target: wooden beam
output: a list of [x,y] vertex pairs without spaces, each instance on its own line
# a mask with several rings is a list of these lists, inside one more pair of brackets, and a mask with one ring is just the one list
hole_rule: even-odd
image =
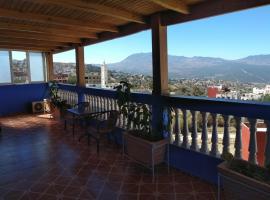
[[35,0],[26,0],[34,3],[43,4],[52,4],[60,6],[64,8],[67,8],[75,10],[82,11],[89,13],[95,13],[101,15],[107,16],[123,20],[133,22],[145,24],[145,21],[142,16],[128,11],[123,11],[125,10],[110,7],[100,4],[89,1],[88,2],[77,0],[56,0],[58,1],[52,0],[39,0],[38,2]]
[[46,46],[46,45],[50,46],[54,46],[69,47],[72,45],[68,43],[58,42],[43,40],[35,40],[29,39],[15,38],[11,38],[7,36],[5,37],[0,37],[0,42],[3,43],[17,44],[22,45],[28,44],[29,45],[33,44],[34,45],[39,45]]
[[53,81],[54,79],[53,63],[53,56],[52,52],[49,52],[45,53],[45,55],[46,68],[47,76],[47,81]]
[[189,14],[190,12],[188,7],[186,3],[182,0],[150,0],[150,1],[163,7],[167,9],[175,11],[179,13],[185,14]]
[[33,44],[22,44],[7,42],[0,41],[0,45],[9,46],[7,45],[14,46],[18,46],[33,47],[41,48],[52,49],[56,49],[60,47],[55,45],[50,45],[46,44],[48,45]]
[[84,55],[84,47],[80,46],[79,46],[75,48],[76,62],[76,69],[77,81],[77,85],[83,87],[85,87],[85,72]]
[[14,45],[0,45],[0,49],[14,50],[18,50],[27,51],[25,50],[33,51],[48,52],[54,50],[50,48],[45,48],[33,47],[29,47],[17,45],[13,46]]
[[51,16],[45,15],[32,13],[26,12],[22,12],[8,9],[0,8],[0,17],[1,17],[24,20],[28,21],[32,21],[50,24],[57,24],[69,26],[74,28],[74,30],[78,29],[78,30],[82,27],[87,27],[94,30],[103,31],[118,32],[118,30],[115,26],[98,22],[90,22],[79,20],[70,19],[70,18]]
[[0,22],[0,30],[10,30],[28,32],[32,32],[48,34],[57,36],[61,35],[59,36],[76,37],[97,39],[97,35],[95,33],[87,32],[83,32],[79,30],[73,31],[75,30],[69,30],[52,28],[48,27],[36,26],[31,25],[21,24],[8,23]]
[[32,33],[22,32],[6,30],[2,30],[1,32],[0,30],[0,38],[3,37],[9,36],[11,38],[22,38],[36,40],[44,40],[60,42],[78,43],[82,43],[81,42],[80,38],[71,37],[57,36],[52,36],[47,34],[41,33]]
[[153,15],[151,19],[152,39],[152,51],[153,73],[153,93],[154,95],[169,94],[168,85],[168,68],[167,47],[167,27],[161,25],[161,18],[159,14],[157,15]]
[[224,14],[243,10],[253,8],[270,4],[270,0],[209,0],[190,6],[190,14],[188,15],[184,15],[177,13],[168,11],[161,14],[162,20],[162,24],[165,25],[170,25],[182,23],[186,22],[205,18]]

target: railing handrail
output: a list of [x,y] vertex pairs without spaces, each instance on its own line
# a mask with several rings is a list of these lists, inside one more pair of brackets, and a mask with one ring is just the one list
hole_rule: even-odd
[[270,103],[261,102],[243,101],[236,100],[220,99],[216,99],[204,97],[196,97],[176,96],[163,96],[165,102],[170,106],[178,108],[192,110],[197,111],[214,113],[226,115],[231,115],[241,117],[245,117],[257,119],[261,119],[270,120]]
[[[238,100],[218,99],[203,97],[175,96],[169,95],[171,96],[161,96],[162,104],[177,108],[197,111],[214,113],[226,115],[231,115],[241,117],[246,117],[250,118],[259,119],[270,120],[270,103],[263,102],[243,101]],[[64,84],[59,84],[59,88],[62,89],[74,92],[82,93],[97,96],[112,98],[116,98],[114,90],[98,88],[92,88],[80,87],[72,85]],[[133,101],[147,104],[152,105],[152,102],[157,100],[157,98],[151,94],[135,93],[131,94]]]

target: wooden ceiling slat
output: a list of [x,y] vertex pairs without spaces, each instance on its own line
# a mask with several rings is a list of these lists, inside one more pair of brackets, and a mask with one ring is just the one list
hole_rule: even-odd
[[4,45],[0,45],[0,49],[14,50],[18,50],[25,51],[25,50],[34,51],[49,52],[53,50],[52,48],[46,48],[32,47],[20,46]]
[[34,32],[47,34],[59,36],[60,35],[70,37],[92,38],[96,39],[97,37],[98,36],[94,33],[88,32],[82,32],[79,30],[74,31],[68,30],[60,29],[45,27],[21,24],[10,23],[6,23],[0,22],[0,30],[11,30],[29,32]]
[[107,6],[96,3],[90,2],[86,2],[78,0],[77,1],[71,0],[39,0],[38,2],[35,0],[26,0],[34,3],[45,4],[52,4],[60,6],[64,8],[74,9],[75,10],[99,14],[99,15],[103,15],[116,18],[127,21],[133,22],[140,23],[144,24],[145,22],[143,16],[137,14]]
[[90,29],[102,31],[117,32],[118,32],[118,30],[115,26],[102,23],[90,22],[85,22],[80,20],[76,20],[63,17],[59,17],[51,16],[40,14],[25,12],[23,12],[12,10],[0,8],[0,17],[3,17],[15,19],[22,19],[28,21],[33,21],[50,24],[57,24],[69,26],[74,27],[74,29],[80,29],[80,27],[87,27]]
[[11,38],[21,38],[37,40],[44,40],[60,42],[77,43],[81,43],[81,40],[78,38],[71,37],[55,36],[51,36],[46,34],[36,33],[19,32],[7,30],[3,30],[1,31],[0,32],[0,38],[3,37],[9,36]]
[[51,41],[45,40],[36,40],[32,39],[18,38],[11,38],[8,36],[5,37],[1,36],[0,38],[0,42],[2,43],[19,44],[21,45],[26,44],[37,44],[41,46],[45,46],[47,45],[51,46],[55,46],[70,47],[71,45],[70,43],[60,42]]
[[186,3],[182,0],[165,0],[167,1],[163,0],[150,0],[150,1],[163,7],[167,9],[171,10],[184,14],[189,14],[190,12],[188,7]]
[[53,45],[46,45],[30,44],[18,44],[3,42],[0,41],[0,45],[9,46],[7,45],[12,46],[18,46],[31,47],[44,48],[48,49],[52,49],[59,48],[59,46]]

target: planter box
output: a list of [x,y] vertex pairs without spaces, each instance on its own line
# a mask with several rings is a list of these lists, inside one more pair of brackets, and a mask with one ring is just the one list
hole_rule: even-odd
[[124,139],[126,146],[126,154],[133,159],[138,162],[144,165],[153,167],[154,166],[163,162],[164,162],[165,155],[166,151],[166,147],[168,143],[168,139],[164,139],[156,142],[151,142],[138,137],[136,137],[131,134],[127,132],[128,133],[124,133]]
[[229,169],[227,164],[228,163],[224,162],[218,165],[218,169],[219,173],[222,177],[222,181],[224,189],[226,200],[269,200],[270,198],[270,185],[267,184],[246,176],[230,169]]

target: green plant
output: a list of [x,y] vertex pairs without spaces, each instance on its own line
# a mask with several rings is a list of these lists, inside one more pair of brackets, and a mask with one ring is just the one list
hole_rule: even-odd
[[222,158],[227,161],[228,165],[228,167],[232,170],[242,174],[248,177],[253,178],[259,181],[266,182],[264,183],[270,184],[270,166],[267,166],[266,168],[258,166],[259,165],[252,164],[244,160],[236,159],[234,157],[231,153],[224,153],[226,154],[222,155]]
[[62,111],[63,111],[71,107],[71,105],[67,104],[67,101],[66,100],[62,100],[58,93],[59,87],[57,83],[57,82],[52,81],[54,82],[49,82],[49,93],[51,101],[52,104],[54,108],[58,108]]
[[[163,139],[163,133],[166,132],[168,133],[170,131],[170,125],[171,125],[172,117],[171,117],[172,115],[170,115],[171,114],[171,109],[170,108],[166,108],[166,112],[163,112],[164,113],[164,116],[167,116],[167,118],[166,117],[163,117],[163,121],[160,124],[162,124],[162,126],[160,127],[161,130],[156,132],[152,131],[152,127],[151,127],[152,114],[149,108],[149,106],[141,103],[134,103],[131,98],[131,88],[132,88],[132,85],[129,83],[125,81],[121,81],[120,84],[114,88],[116,89],[116,93],[117,93],[117,102],[120,109],[120,111],[127,118],[127,129],[130,129],[132,124],[133,124],[133,128],[132,131],[130,131],[132,135],[132,134],[138,137],[140,137],[150,141],[157,141]],[[169,115],[167,116],[166,112],[168,113],[170,113]]]

